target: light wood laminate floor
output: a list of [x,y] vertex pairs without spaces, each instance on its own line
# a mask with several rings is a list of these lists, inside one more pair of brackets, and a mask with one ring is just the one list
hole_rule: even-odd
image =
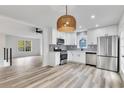
[[[11,67],[4,68],[0,68],[0,87],[13,88],[17,88],[15,87],[22,88],[28,88],[26,87],[33,88],[73,88],[105,88],[103,87],[111,88],[116,87],[114,88],[123,87],[123,83],[118,73],[107,71],[95,68],[95,67],[85,65],[76,63],[69,63],[61,66],[51,67],[50,66],[42,67],[42,65],[40,61],[38,63],[39,58],[34,59],[34,58],[31,59],[34,61],[28,60],[29,61],[26,65],[26,63],[20,66],[19,64],[23,64],[21,63],[17,64]],[[21,61],[24,62],[26,62],[26,60]],[[34,62],[36,63],[31,63]]]

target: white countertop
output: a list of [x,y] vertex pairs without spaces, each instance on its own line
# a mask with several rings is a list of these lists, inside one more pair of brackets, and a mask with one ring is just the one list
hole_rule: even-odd
[[53,53],[57,52],[61,52],[59,51],[48,51],[51,53],[55,52]]
[[60,52],[56,51],[49,51],[49,54],[60,54]]
[[[97,51],[92,51],[86,50],[80,51],[82,50],[67,50],[67,52],[83,52],[81,53],[88,52],[97,53]],[[60,53],[62,51],[48,51],[51,53]]]
[[97,51],[93,51],[85,50],[84,51],[78,50],[67,50],[70,52],[88,52],[97,53]]

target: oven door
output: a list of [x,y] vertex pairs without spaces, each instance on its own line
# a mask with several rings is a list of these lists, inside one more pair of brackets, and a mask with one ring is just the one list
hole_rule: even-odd
[[62,65],[66,63],[67,63],[67,54],[60,54],[60,65]]

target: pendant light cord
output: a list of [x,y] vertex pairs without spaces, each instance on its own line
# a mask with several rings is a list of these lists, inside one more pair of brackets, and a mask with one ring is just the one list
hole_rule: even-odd
[[67,14],[67,4],[66,6],[66,16]]

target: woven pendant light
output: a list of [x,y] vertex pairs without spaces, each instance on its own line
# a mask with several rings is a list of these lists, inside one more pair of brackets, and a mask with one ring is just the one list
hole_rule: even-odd
[[76,21],[74,17],[72,16],[67,14],[67,5],[66,8],[66,15],[64,15],[60,17],[59,18],[57,21],[57,30],[61,32],[74,32],[76,28]]

